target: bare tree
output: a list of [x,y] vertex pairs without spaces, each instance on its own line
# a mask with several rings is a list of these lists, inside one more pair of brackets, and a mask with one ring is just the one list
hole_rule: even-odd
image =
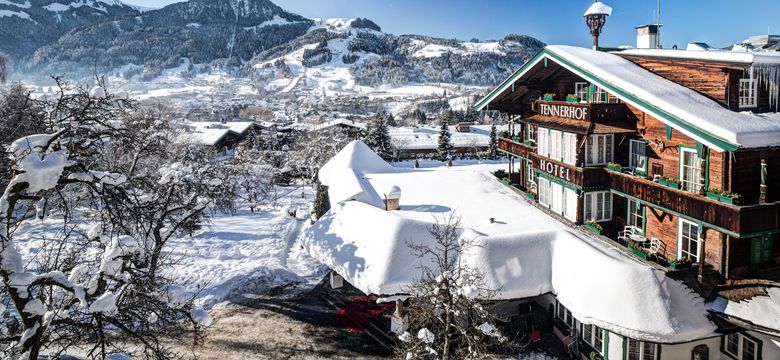
[[[192,229],[210,202],[207,191],[213,179],[201,172],[178,153],[166,155],[165,122],[134,113],[134,103],[106,93],[71,87],[58,81],[60,91],[54,100],[37,100],[49,126],[45,133],[23,137],[13,142],[9,148],[14,173],[0,200],[0,297],[7,324],[5,334],[0,340],[3,357],[37,359],[44,349],[55,358],[74,346],[83,347],[90,358],[103,358],[122,351],[130,344],[140,345],[138,356],[165,359],[175,356],[162,345],[161,336],[198,336],[200,327],[209,324],[208,314],[192,305],[192,296],[161,274],[170,261],[166,258],[168,242],[172,237]],[[19,247],[25,242],[39,238],[44,243],[32,259],[24,257]],[[52,230],[46,223],[56,224]]]
[[464,264],[461,260],[461,255],[479,246],[474,239],[463,238],[460,219],[452,213],[436,222],[429,230],[433,243],[408,244],[415,255],[421,259],[421,267],[422,277],[407,290],[414,297],[409,300],[409,306],[404,309],[406,330],[399,338],[401,341],[397,343],[396,352],[401,358],[438,359],[474,359],[486,357],[490,352],[502,347],[511,347],[506,338],[494,325],[497,319],[483,306],[483,301],[488,301],[495,296],[495,291],[484,285],[484,275],[480,270]]
[[4,84],[6,82],[7,76],[8,67],[9,59],[8,55],[4,54],[5,53],[0,53],[0,84]]

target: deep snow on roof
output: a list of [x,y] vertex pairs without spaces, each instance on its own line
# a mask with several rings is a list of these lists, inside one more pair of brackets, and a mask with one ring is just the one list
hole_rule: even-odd
[[[780,146],[780,120],[773,117],[761,117],[748,113],[739,113],[728,110],[716,102],[692,90],[661,77],[617,55],[578,47],[554,45],[545,48],[558,55],[599,79],[619,89],[615,96],[652,114],[658,113],[628,98],[626,94],[633,95],[633,99],[639,99],[694,126],[702,132],[708,133],[731,143],[747,147]],[[698,135],[681,129],[686,134],[703,142],[716,149],[723,149]],[[590,77],[577,69],[563,65],[584,78]],[[664,122],[666,117],[662,114],[655,114]]]
[[[485,166],[471,166],[431,169],[399,169],[381,165],[364,153],[364,144],[354,141],[331,162],[324,166],[325,174],[320,180],[329,187],[332,209],[307,231],[304,243],[310,254],[344,276],[346,280],[366,293],[392,295],[408,292],[408,286],[420,276],[419,266],[430,260],[413,256],[409,244],[434,243],[428,230],[434,221],[452,212],[461,218],[464,237],[473,238],[483,246],[463,256],[463,260],[484,270],[488,287],[498,291],[498,299],[526,298],[552,292],[578,319],[633,338],[659,342],[687,341],[711,335],[715,328],[707,319],[703,300],[681,283],[666,277],[664,273],[649,267],[601,241],[569,228],[541,211],[492,177]],[[354,193],[360,190],[375,194],[393,185],[403,188],[400,210],[389,212]],[[343,181],[343,174],[347,174],[355,177],[355,181]]]
[[766,290],[767,295],[756,296],[750,299],[737,302],[729,300],[723,297],[719,297],[709,305],[712,310],[733,317],[738,318],[756,325],[780,332],[780,316],[766,316],[769,314],[780,314],[780,287],[770,287]]
[[764,64],[780,64],[780,53],[768,52],[728,51],[730,50],[677,50],[671,49],[630,49],[617,52],[617,54],[626,55],[674,58],[717,61],[747,64],[761,63]]

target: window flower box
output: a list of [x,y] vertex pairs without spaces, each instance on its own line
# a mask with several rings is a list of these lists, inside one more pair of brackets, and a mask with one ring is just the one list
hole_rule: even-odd
[[673,270],[676,270],[687,269],[691,267],[691,262],[689,259],[685,258],[681,258],[669,262],[669,268]]
[[638,257],[644,260],[648,260],[648,255],[645,249],[641,247],[642,246],[633,241],[629,241],[628,245],[628,249],[634,254]]
[[597,223],[593,222],[589,222],[585,224],[585,228],[590,231],[596,234],[597,235],[601,235],[603,230],[602,226]]
[[524,144],[531,147],[535,147],[537,146],[536,141],[532,140],[526,140],[522,143]]
[[528,192],[526,193],[529,198],[535,200],[537,199],[537,195],[535,193],[531,192]]
[[621,164],[615,163],[610,162],[610,163],[607,164],[607,169],[613,171],[618,172],[622,172],[623,168]]
[[579,97],[575,95],[569,94],[566,98],[566,102],[573,103],[578,103],[579,101]]
[[552,93],[548,93],[543,95],[543,100],[546,101],[554,101],[556,96],[556,94]]
[[518,136],[514,136],[516,137],[512,137],[512,141],[516,143],[522,143],[521,138]]
[[680,189],[680,184],[678,180],[676,179],[664,177],[660,179],[659,179],[658,183],[665,186],[675,189]]
[[510,183],[510,181],[509,177],[504,177],[501,181],[504,185],[508,186]]
[[740,198],[740,195],[738,194],[726,191],[725,192],[719,189],[710,189],[707,193],[707,197],[714,200],[725,203],[730,204],[734,204],[736,200]]

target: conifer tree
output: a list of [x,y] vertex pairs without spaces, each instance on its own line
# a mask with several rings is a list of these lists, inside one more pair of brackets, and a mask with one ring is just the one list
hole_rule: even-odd
[[489,159],[493,159],[497,158],[498,152],[498,151],[497,128],[494,122],[491,128],[489,138],[489,142],[488,153]]
[[367,145],[382,158],[389,161],[393,158],[394,152],[392,142],[387,127],[386,121],[381,117],[374,122],[369,124],[367,136],[365,137],[364,142]]
[[314,220],[317,220],[323,216],[326,212],[330,210],[330,202],[328,192],[328,186],[317,184],[315,198],[313,206],[314,206]]
[[453,151],[453,146],[451,142],[451,135],[449,130],[447,121],[443,119],[441,126],[439,137],[438,146],[437,150],[439,158],[443,162],[451,159]]

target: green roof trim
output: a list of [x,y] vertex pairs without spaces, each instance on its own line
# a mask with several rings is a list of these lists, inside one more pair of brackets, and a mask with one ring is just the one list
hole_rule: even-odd
[[678,128],[682,129],[717,147],[727,151],[735,151],[740,148],[741,144],[736,144],[729,141],[702,129],[646,101],[641,99],[630,93],[598,77],[586,70],[550,50],[546,47],[525,64],[510,77],[476,104],[473,108],[478,111],[482,110],[491,102],[508,88],[511,86],[541,59],[552,59],[561,65],[569,68],[575,72],[579,72],[581,76],[605,90],[623,98],[634,105],[645,109],[650,113]]

